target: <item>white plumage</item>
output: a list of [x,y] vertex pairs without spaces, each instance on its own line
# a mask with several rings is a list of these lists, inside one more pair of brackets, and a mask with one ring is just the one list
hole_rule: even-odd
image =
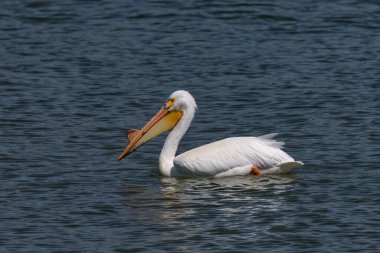
[[253,165],[256,165],[264,170],[274,167],[285,162],[292,162],[295,160],[280,149],[283,143],[267,138],[271,136],[264,136],[260,137],[241,137],[229,138],[214,142],[188,151],[175,157],[174,162],[174,173],[181,175],[191,175],[193,174],[205,176],[212,176],[223,173],[235,168],[243,166],[248,166],[247,172],[249,173]]
[[[155,130],[152,125],[156,124],[165,130],[170,129],[164,127],[165,117],[172,112],[180,112],[181,116],[175,123],[173,128],[166,140],[159,159],[159,169],[161,174],[165,176],[214,176],[219,177],[223,176],[246,175],[251,174],[253,165],[259,167],[261,171],[261,174],[285,172],[296,167],[303,165],[303,163],[295,160],[281,149],[284,143],[271,139],[278,134],[272,134],[256,137],[240,137],[228,138],[195,148],[177,156],[175,156],[177,148],[181,139],[187,130],[194,116],[197,107],[194,98],[186,91],[181,90],[173,93],[169,98],[164,108],[140,131],[140,135],[130,144],[119,158],[119,161],[125,156],[147,141],[160,133],[157,128]],[[144,135],[150,137],[144,139]],[[140,138],[144,140],[139,142]]]

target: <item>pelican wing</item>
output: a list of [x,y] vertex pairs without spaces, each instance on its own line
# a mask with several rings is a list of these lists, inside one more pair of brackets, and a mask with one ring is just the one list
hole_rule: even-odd
[[245,166],[254,164],[263,169],[271,168],[281,163],[294,161],[294,159],[284,152],[281,149],[284,143],[271,139],[277,134],[270,134],[258,137],[240,137],[228,138],[199,147],[195,148],[175,157],[174,162],[174,166],[178,174],[187,175],[213,176],[230,170],[237,167]]

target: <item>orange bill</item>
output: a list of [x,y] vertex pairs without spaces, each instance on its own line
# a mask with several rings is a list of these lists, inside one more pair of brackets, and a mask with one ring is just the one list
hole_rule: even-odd
[[129,144],[118,158],[119,161],[129,154],[131,153],[144,144],[150,140],[164,132],[174,128],[183,115],[183,112],[178,110],[168,111],[168,107],[164,107],[140,130],[134,130],[128,134]]

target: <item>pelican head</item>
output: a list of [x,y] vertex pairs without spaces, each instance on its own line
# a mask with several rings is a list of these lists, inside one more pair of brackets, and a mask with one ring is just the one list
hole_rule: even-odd
[[167,107],[169,102],[170,109],[169,107],[168,111],[178,110],[182,111],[182,112],[190,110],[194,111],[197,107],[195,100],[192,95],[188,92],[183,90],[180,90],[173,92],[169,97],[166,102]]
[[194,99],[190,93],[183,90],[179,90],[172,93],[166,101],[164,106],[160,109],[152,119],[146,123],[144,127],[140,130],[133,130],[129,131],[128,136],[129,144],[118,158],[119,161],[129,154],[131,153],[150,140],[159,135],[169,130],[173,129],[182,118],[185,114],[191,121],[197,107]]

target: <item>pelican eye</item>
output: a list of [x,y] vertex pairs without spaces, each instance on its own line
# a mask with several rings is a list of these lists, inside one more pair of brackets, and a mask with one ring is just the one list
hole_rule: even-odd
[[168,108],[172,107],[173,106],[175,102],[175,98],[169,98],[166,102],[166,103],[165,107]]

